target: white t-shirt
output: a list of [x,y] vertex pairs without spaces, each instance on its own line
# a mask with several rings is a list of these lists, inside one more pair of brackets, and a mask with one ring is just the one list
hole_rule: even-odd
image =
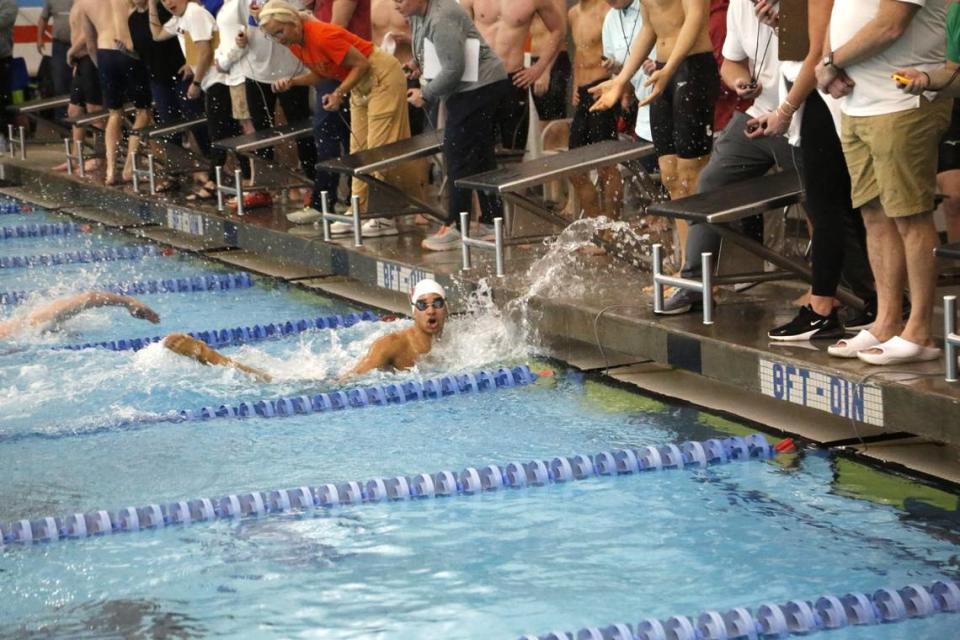
[[778,37],[772,28],[760,22],[755,15],[753,3],[748,0],[731,0],[727,13],[727,32],[722,51],[724,58],[734,61],[746,61],[753,75],[762,87],[761,93],[745,113],[753,117],[774,111],[779,105],[778,95],[779,83]]
[[[246,77],[264,83],[268,83],[302,74],[304,70],[303,64],[284,46],[267,37],[251,19],[250,4],[255,1],[262,5],[266,3],[262,0],[226,0],[217,18],[220,26],[220,16],[229,10],[236,15],[238,24],[246,28],[247,46],[243,49],[236,48],[235,40],[229,41],[229,47],[220,46],[224,49],[221,66],[233,65]],[[225,33],[225,28],[221,25],[221,30]]]
[[[164,25],[164,30],[178,36],[182,48],[188,61],[193,65],[192,55],[186,44],[185,37],[188,34],[193,42],[212,41],[218,30],[216,21],[210,13],[202,6],[196,3],[190,2],[186,5],[183,16],[172,16]],[[210,68],[201,80],[201,88],[205,90],[215,84],[225,84],[225,76],[217,70],[215,65],[211,64]]]
[[[895,0],[920,7],[900,38],[883,51],[859,63],[846,67],[845,71],[856,84],[842,105],[844,113],[854,116],[867,116],[887,114],[919,107],[920,97],[902,93],[890,75],[899,68],[915,68],[929,72],[943,66],[946,52],[945,22],[949,0]],[[830,42],[833,50],[839,49],[876,16],[881,0],[836,0],[833,7],[830,26]]]
[[[623,9],[612,9],[606,13],[602,27],[602,41],[604,55],[622,65],[625,61],[634,41],[642,28],[643,23],[639,8],[640,0],[635,0]],[[635,130],[637,135],[644,140],[652,141],[649,105],[639,108]],[[652,92],[652,87],[643,87],[648,77],[641,69],[630,79],[637,99],[642,100]],[[655,48],[648,56],[655,59]]]

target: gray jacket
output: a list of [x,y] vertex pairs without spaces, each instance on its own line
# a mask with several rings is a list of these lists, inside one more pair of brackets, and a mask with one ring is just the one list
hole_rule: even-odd
[[[423,98],[431,102],[441,100],[453,94],[471,91],[507,78],[506,72],[501,61],[484,40],[467,14],[455,0],[429,0],[424,16],[414,15],[409,17],[412,31],[413,52],[418,65],[423,69],[424,39],[431,40],[436,50],[441,66],[440,73],[423,88]],[[464,82],[460,80],[464,70],[464,43],[469,37],[480,40],[479,72],[477,82]]]
[[12,57],[13,51],[13,30],[18,11],[16,0],[0,0],[0,58]]

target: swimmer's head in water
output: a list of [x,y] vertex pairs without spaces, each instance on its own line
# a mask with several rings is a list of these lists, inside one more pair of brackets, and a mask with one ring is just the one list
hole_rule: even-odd
[[444,287],[432,279],[425,279],[418,282],[411,297],[412,309],[415,325],[421,330],[432,335],[441,333],[445,323],[447,312]]
[[205,343],[188,335],[180,333],[174,333],[165,337],[162,344],[171,351],[180,355],[191,358],[205,364],[216,364],[213,357],[214,351]]

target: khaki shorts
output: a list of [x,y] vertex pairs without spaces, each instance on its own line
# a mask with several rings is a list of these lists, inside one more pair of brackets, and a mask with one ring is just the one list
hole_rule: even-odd
[[932,102],[921,96],[919,108],[875,116],[849,116],[843,113],[841,140],[852,183],[852,205],[859,208],[877,197],[887,217],[902,217],[933,211],[939,142],[950,122],[951,100],[939,98]]
[[238,120],[251,119],[251,115],[248,106],[245,83],[229,87],[230,91],[233,118]]

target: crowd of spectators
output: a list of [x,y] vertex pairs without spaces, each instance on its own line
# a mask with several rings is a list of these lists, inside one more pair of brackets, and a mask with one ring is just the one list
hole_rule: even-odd
[[[297,153],[302,172],[315,184],[302,209],[287,216],[294,223],[318,221],[321,191],[332,195],[331,206],[342,211],[348,191],[366,207],[366,184],[355,180],[349,190],[338,189],[338,175],[315,170],[316,162],[394,142],[443,123],[443,158],[449,181],[496,167],[496,149],[525,149],[531,94],[542,121],[572,115],[569,149],[627,135],[654,145],[661,182],[674,200],[773,172],[796,172],[805,186],[814,284],[796,318],[768,332],[773,340],[840,339],[828,352],[881,365],[938,358],[931,334],[936,274],[933,251],[939,240],[934,221],[935,193],[943,193],[948,240],[960,241],[960,112],[954,103],[960,54],[960,2],[953,0],[782,0],[711,0],[153,0],[45,0],[36,45],[52,58],[54,90],[72,96],[68,116],[107,108],[105,182],[128,181],[138,140],[130,138],[122,166],[118,156],[122,109],[132,101],[139,126],[206,116],[206,123],[186,134],[195,151],[209,160],[209,171],[196,171],[189,189],[191,200],[214,197],[209,172],[227,159],[210,141],[273,127],[278,100],[287,122],[314,118],[314,136],[298,140]],[[571,180],[583,215],[619,217],[624,199],[620,171],[610,168]],[[422,241],[424,250],[446,251],[460,246],[459,211],[474,211],[474,193],[451,187],[446,221]],[[709,225],[677,226],[684,276],[698,276],[702,251],[718,252],[720,239]],[[0,0],[0,87],[8,86],[14,1]],[[378,176],[419,199],[431,172],[412,165]],[[491,195],[477,193],[479,236],[486,235],[502,204]],[[684,313],[700,303],[700,294],[680,288],[665,302],[664,314]],[[792,35],[807,33],[800,54],[782,51],[780,30],[786,20]],[[362,227],[367,237],[397,234],[393,219],[370,219]],[[863,309],[842,310],[835,295],[842,284],[866,302]],[[272,204],[267,191],[247,193],[246,208]],[[762,221],[747,219],[741,231],[762,239]],[[244,179],[253,180],[252,163],[240,157]],[[349,232],[348,225],[335,225],[334,233]]]

